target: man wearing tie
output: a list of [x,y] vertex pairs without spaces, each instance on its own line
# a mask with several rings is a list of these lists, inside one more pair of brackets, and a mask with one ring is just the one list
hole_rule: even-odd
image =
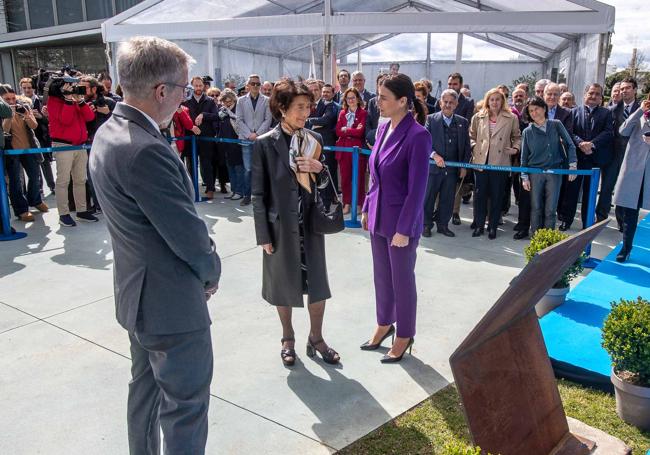
[[466,169],[459,169],[452,167],[446,167],[445,161],[469,162],[471,155],[471,150],[469,134],[469,124],[467,119],[453,113],[457,107],[459,94],[455,90],[447,89],[442,93],[440,103],[441,111],[427,116],[425,127],[431,135],[433,150],[430,157],[436,162],[430,165],[424,212],[424,237],[431,237],[436,198],[439,197],[437,225],[437,232],[449,237],[455,237],[454,233],[449,229],[448,224],[452,216],[456,184],[460,173],[461,178],[465,177]]
[[[604,169],[611,163],[613,157],[612,146],[614,136],[612,114],[610,110],[601,106],[602,101],[603,89],[601,85],[596,82],[586,87],[584,95],[584,105],[576,108],[572,111],[573,121],[573,138],[577,149],[578,161],[578,169],[587,170],[597,167]],[[583,229],[587,227],[587,217],[591,176],[579,176],[567,186],[562,208],[560,212],[563,221],[559,228],[563,232],[570,228],[576,212],[580,190],[582,186],[582,197],[581,214]]]
[[[620,134],[619,129],[629,116],[639,108],[640,104],[636,98],[636,94],[638,85],[636,80],[630,76],[619,82],[621,100],[616,104],[610,107],[613,116],[614,126],[614,158],[606,174],[603,169],[603,188],[601,188],[601,199],[604,205],[597,207],[597,214],[600,220],[599,208],[604,213],[605,209],[608,216],[612,197],[612,193],[618,176],[625,153],[629,138]],[[623,218],[621,210],[617,207],[615,211],[619,229],[622,233]]]
[[[322,138],[324,146],[334,146],[337,139],[335,129],[339,111],[338,105],[333,101],[334,93],[334,87],[330,84],[325,84],[321,90],[319,84],[315,81],[308,86],[314,95],[314,99],[317,100],[315,108],[306,123],[307,128],[319,133]],[[338,163],[335,157],[335,152],[324,150],[325,162],[330,172],[333,182],[334,187],[338,189]]]

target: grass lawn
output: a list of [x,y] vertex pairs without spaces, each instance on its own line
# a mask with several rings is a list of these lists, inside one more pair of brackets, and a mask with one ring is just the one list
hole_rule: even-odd
[[[454,385],[450,385],[409,411],[383,426],[338,453],[342,455],[379,455],[387,454],[404,455],[429,454],[452,455],[480,455],[471,445],[469,432],[465,422],[458,394]],[[566,413],[570,416],[619,438],[632,448],[634,455],[644,455],[650,447],[650,433],[641,431],[623,422],[616,414],[614,396],[587,388],[561,379],[558,384]]]

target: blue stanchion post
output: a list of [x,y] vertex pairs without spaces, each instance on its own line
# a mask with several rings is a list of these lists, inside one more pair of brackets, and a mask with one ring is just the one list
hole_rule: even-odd
[[352,184],[351,207],[351,214],[350,219],[345,221],[345,226],[351,228],[357,228],[361,227],[361,223],[358,220],[357,206],[359,197],[358,192],[359,155],[360,151],[359,147],[354,146],[352,154]]
[[[585,229],[593,225],[596,217],[596,208],[598,189],[600,178],[600,168],[593,168],[590,180],[588,205],[587,210],[587,219]],[[601,261],[598,259],[591,257],[591,242],[585,247],[585,253],[587,258],[583,264],[585,268],[595,268]]]
[[16,232],[12,233],[10,221],[11,218],[8,197],[8,193],[4,176],[5,175],[4,162],[4,151],[0,148],[0,211],[2,218],[2,224],[0,234],[0,241],[7,241],[20,239],[26,237],[28,234],[21,232]]
[[191,150],[192,148],[191,162],[193,173],[192,177],[195,195],[195,202],[199,202],[203,201],[200,195],[199,189],[198,170],[198,162],[197,143],[197,139],[196,135],[191,136]]

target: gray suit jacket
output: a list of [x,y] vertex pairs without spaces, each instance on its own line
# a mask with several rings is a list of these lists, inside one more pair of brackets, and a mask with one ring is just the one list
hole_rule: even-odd
[[194,196],[191,181],[182,162],[161,134],[142,113],[124,103],[118,103],[111,118],[97,131],[90,156],[89,168],[96,192],[106,218],[114,253],[114,279],[116,314],[119,323],[130,332],[136,330],[153,334],[171,334],[188,332],[206,328],[210,323],[204,290],[217,284],[220,276],[220,261],[205,224],[198,216],[193,203]]
[[269,131],[272,120],[271,113],[269,107],[269,98],[260,93],[255,110],[253,107],[251,99],[249,94],[238,98],[236,109],[237,123],[239,139],[247,140],[250,134],[254,132],[259,136]]

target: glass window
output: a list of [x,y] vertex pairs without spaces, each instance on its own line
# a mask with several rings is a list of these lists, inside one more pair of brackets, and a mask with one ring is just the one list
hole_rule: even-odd
[[108,69],[104,46],[101,44],[98,45],[91,44],[85,45],[75,46],[71,48],[72,56],[72,66],[77,70],[85,74],[91,74],[98,75],[99,73]]
[[117,0],[115,1],[116,9],[116,14],[118,14],[134,6],[142,1],[143,0]]
[[82,9],[81,0],[57,0],[56,4],[57,6],[58,20],[60,25],[81,22],[83,21],[83,13]]
[[15,76],[17,81],[24,77],[27,77],[37,73],[38,69],[38,63],[35,48],[26,48],[24,49],[16,49],[13,51]]
[[87,19],[89,21],[108,18],[113,15],[112,8],[112,2],[108,0],[85,0]]
[[52,2],[51,0],[28,0],[28,5],[31,29],[34,29],[54,26],[54,12]]
[[38,62],[40,67],[45,69],[58,71],[66,65],[71,63],[71,56],[68,48],[58,47],[38,47],[37,52]]
[[23,0],[6,0],[4,2],[8,31],[13,32],[22,31],[27,29],[26,17]]

